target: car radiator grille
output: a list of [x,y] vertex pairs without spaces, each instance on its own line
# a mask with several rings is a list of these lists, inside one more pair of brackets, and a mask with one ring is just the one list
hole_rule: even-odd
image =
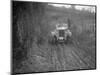
[[65,35],[65,34],[64,30],[60,30],[59,33],[59,37],[64,37]]

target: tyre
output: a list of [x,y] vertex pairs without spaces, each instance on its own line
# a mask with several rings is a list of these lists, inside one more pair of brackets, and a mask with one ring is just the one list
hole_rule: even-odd
[[67,36],[64,43],[67,44],[69,43],[69,36]]
[[55,36],[53,36],[52,40],[52,44],[56,45],[57,43],[57,37]]
[[67,39],[63,42],[66,44],[68,44],[68,40]]

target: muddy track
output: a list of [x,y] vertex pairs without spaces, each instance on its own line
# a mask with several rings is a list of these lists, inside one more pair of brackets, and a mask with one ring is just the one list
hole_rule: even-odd
[[51,52],[52,56],[52,60],[51,60],[54,66],[55,66],[55,70],[67,70],[80,69],[84,69],[88,68],[88,64],[84,61],[84,59],[81,52],[81,56],[80,53],[77,51],[79,51],[78,48],[77,48],[72,45],[67,44],[69,45],[62,44],[59,44],[57,45],[51,46],[51,50],[53,50]]
[[[85,48],[82,49],[79,44],[78,44],[74,42],[75,50],[73,51],[77,54],[75,55],[78,55],[81,60],[83,61],[86,66],[86,70],[88,68],[92,68],[90,67],[95,66],[95,59],[92,58],[92,55],[94,54],[91,54],[92,50],[90,53],[89,49],[83,49]],[[84,57],[84,55],[85,55],[85,56]],[[86,55],[87,55],[87,56],[86,57]],[[86,59],[87,59],[87,60],[86,61]]]

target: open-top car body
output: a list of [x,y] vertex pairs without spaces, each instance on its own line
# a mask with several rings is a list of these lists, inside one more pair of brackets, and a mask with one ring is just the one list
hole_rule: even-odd
[[55,30],[51,32],[53,38],[53,42],[67,42],[69,37],[71,37],[72,33],[71,32],[68,28],[68,24],[62,23],[63,24],[58,24],[56,25],[56,29]]

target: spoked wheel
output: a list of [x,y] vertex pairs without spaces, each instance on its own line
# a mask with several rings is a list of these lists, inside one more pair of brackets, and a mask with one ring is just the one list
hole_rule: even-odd
[[67,39],[63,42],[66,44],[68,44],[68,39]]
[[67,36],[65,42],[65,44],[69,44],[70,42],[71,41],[69,36]]
[[55,36],[53,37],[52,38],[52,43],[53,45],[57,45],[58,41],[57,43],[57,37]]

